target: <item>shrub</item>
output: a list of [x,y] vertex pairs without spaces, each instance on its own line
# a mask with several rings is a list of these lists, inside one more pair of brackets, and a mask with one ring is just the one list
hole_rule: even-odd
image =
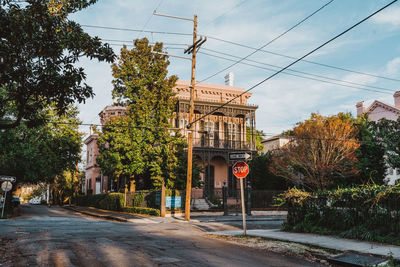
[[91,195],[79,196],[78,199],[78,205],[81,206],[89,206],[102,209],[120,211],[122,208],[124,204],[124,195],[121,193],[112,193],[108,194],[101,194]]
[[99,201],[96,207],[103,209],[109,210],[120,211],[124,206],[124,194],[120,193],[109,193],[111,194],[106,194],[104,198]]
[[294,188],[286,191],[282,196],[281,201],[287,204],[288,210],[288,214],[285,229],[293,231],[318,233],[323,234],[336,234],[344,237],[383,242],[387,242],[400,245],[400,186],[391,187],[378,185],[364,185],[359,187],[347,188],[339,188],[335,190],[311,193]]
[[122,209],[125,212],[134,213],[150,215],[155,216],[160,216],[160,210],[151,208],[141,207],[126,207]]
[[217,208],[221,208],[222,206],[221,200],[219,199],[220,198],[214,195],[210,195],[208,198],[208,199],[211,203],[212,204],[217,206]]

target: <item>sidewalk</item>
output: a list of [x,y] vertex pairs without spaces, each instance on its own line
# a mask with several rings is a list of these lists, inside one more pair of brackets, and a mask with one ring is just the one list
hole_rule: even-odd
[[[103,210],[91,207],[73,206],[64,206],[64,208],[78,212],[83,214],[100,218],[123,222],[140,223],[156,223],[176,221],[184,221],[184,216],[170,217],[164,217],[166,218],[145,215],[114,211],[107,210]],[[227,222],[242,221],[242,214],[234,215],[223,216],[223,212],[191,212],[191,222]],[[246,216],[246,221],[282,221],[286,219],[286,211],[259,211],[255,213],[258,215]]]
[[63,208],[77,212],[87,215],[99,218],[117,221],[121,222],[142,223],[157,223],[164,222],[166,218],[137,214],[128,213],[124,212],[121,212],[106,210],[99,209],[91,207],[71,206],[63,206]]
[[[247,235],[251,236],[268,238],[277,240],[295,242],[310,245],[341,251],[352,251],[367,254],[377,255],[386,257],[392,254],[393,258],[400,259],[400,247],[398,246],[355,240],[347,239],[336,237],[302,233],[295,233],[285,232],[278,230],[247,230]],[[227,235],[231,236],[243,234],[243,231],[224,231],[220,232],[213,232],[209,234],[222,235]]]

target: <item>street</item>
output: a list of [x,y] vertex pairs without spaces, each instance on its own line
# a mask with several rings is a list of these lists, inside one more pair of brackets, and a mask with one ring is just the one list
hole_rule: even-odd
[[20,210],[21,215],[13,219],[0,221],[1,244],[0,265],[5,266],[222,266],[319,266],[315,263],[311,263],[298,258],[264,250],[245,247],[210,238],[204,230],[200,227],[201,223],[193,224],[180,221],[154,221],[143,219],[139,220],[135,223],[124,223],[104,220],[86,216],[58,207],[49,207],[38,205],[21,205]]

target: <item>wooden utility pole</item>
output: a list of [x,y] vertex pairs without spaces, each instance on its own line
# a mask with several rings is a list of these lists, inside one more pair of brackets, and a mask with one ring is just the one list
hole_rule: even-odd
[[196,56],[196,52],[197,46],[196,48],[197,36],[197,15],[194,15],[194,20],[193,43],[192,61],[191,76],[190,100],[189,121],[188,145],[187,174],[186,196],[185,205],[185,221],[190,221],[190,210],[192,179],[192,173],[193,151],[193,130],[194,108],[195,86],[195,76]]
[[195,87],[195,77],[196,55],[197,50],[207,39],[202,37],[197,41],[197,15],[194,15],[193,19],[174,16],[156,13],[156,11],[153,12],[154,15],[167,17],[177,19],[193,21],[194,22],[193,39],[193,44],[184,51],[184,52],[189,54],[192,53],[192,58],[184,57],[170,54],[166,53],[156,52],[152,51],[152,53],[157,54],[171,56],[181,58],[188,59],[192,61],[191,75],[190,98],[189,123],[187,127],[188,129],[188,154],[187,177],[186,193],[185,210],[185,220],[188,221],[190,220],[190,202],[191,198],[192,176],[193,152],[193,135],[194,127],[193,123],[194,119],[194,109]]

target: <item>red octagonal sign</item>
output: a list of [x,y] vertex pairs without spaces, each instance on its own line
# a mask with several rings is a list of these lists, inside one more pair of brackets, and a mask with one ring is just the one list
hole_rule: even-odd
[[233,174],[238,178],[244,178],[248,175],[249,171],[249,167],[248,164],[242,161],[239,161],[235,163],[232,168],[233,170]]

